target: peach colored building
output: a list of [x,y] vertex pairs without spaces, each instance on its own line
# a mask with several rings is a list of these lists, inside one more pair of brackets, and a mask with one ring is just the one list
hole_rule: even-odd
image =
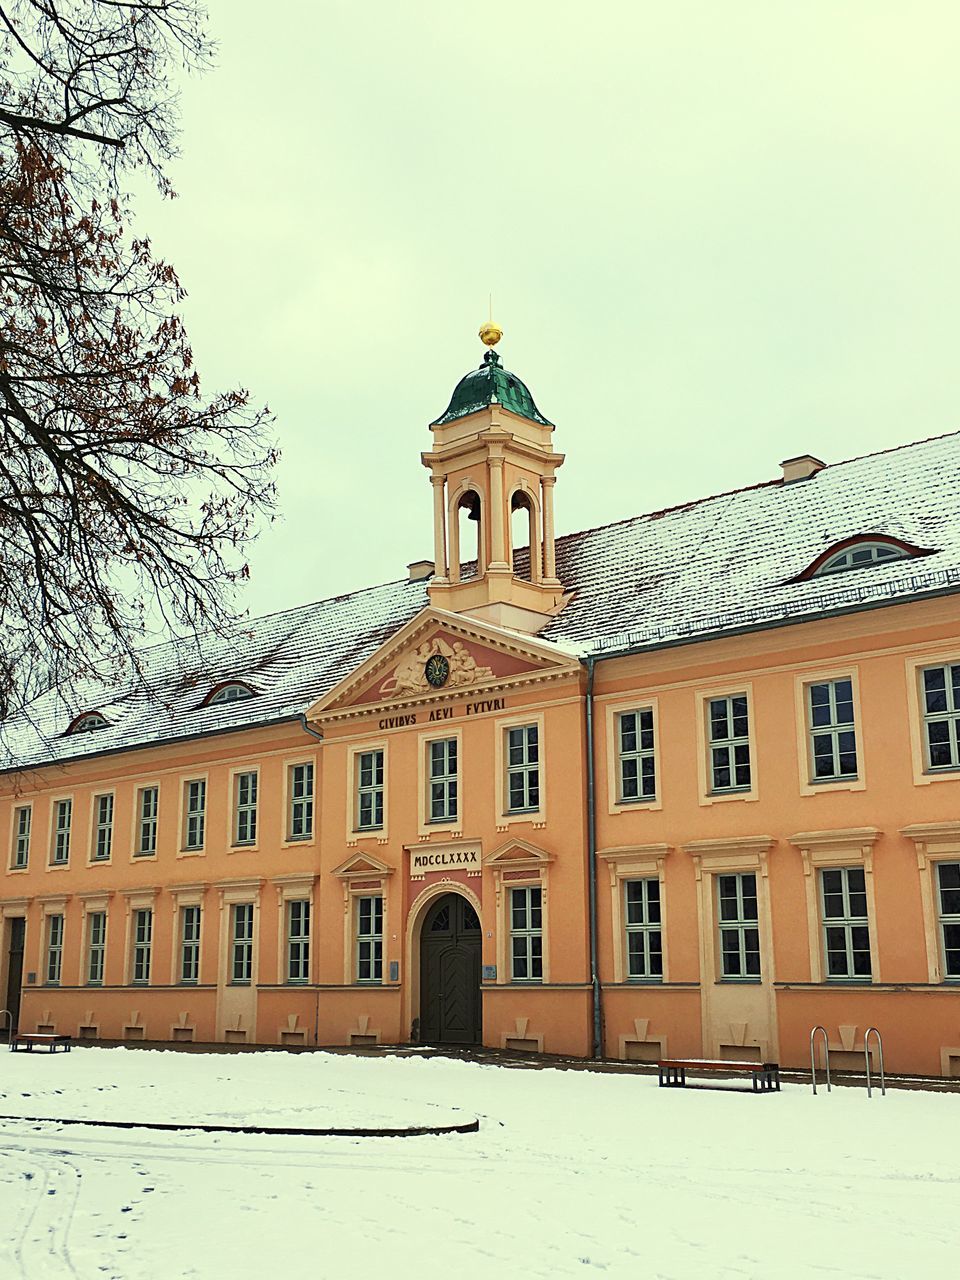
[[422,459],[431,476],[434,558],[411,565],[406,579],[262,618],[228,638],[161,646],[146,653],[147,685],[52,692],[4,732],[5,768],[0,775],[0,999],[22,1029],[52,1029],[91,1039],[319,1045],[430,1042],[653,1061],[665,1054],[807,1062],[810,1028],[823,1023],[839,1066],[861,1062],[865,1029],[881,1028],[888,1071],[960,1077],[960,436],[951,435],[835,465],[794,457],[771,482],[562,538],[554,534],[553,491],[562,457],[529,391],[491,352],[458,385]]

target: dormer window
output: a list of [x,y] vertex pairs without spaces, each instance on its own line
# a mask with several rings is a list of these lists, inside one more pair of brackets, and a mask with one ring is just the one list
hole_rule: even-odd
[[236,681],[231,681],[216,686],[203,701],[202,706],[221,705],[248,699],[256,696],[254,690],[244,683]]
[[844,540],[823,553],[792,581],[797,582],[899,560],[916,558],[931,554],[931,550],[918,547],[889,536],[865,535]]
[[94,731],[108,727],[108,721],[98,712],[88,712],[82,714],[74,719],[67,730],[68,735]]

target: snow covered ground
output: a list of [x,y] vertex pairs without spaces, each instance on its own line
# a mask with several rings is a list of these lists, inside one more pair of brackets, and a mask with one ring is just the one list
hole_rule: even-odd
[[836,1089],[829,1095],[792,1085],[769,1097],[713,1090],[659,1090],[655,1077],[554,1070],[524,1070],[428,1057],[353,1057],[329,1054],[183,1054],[83,1047],[63,1056],[0,1053],[0,1114],[308,1126],[442,1124],[480,1116],[480,1133],[397,1139],[319,1138],[110,1130],[11,1120],[0,1122],[0,1278],[138,1278],[301,1276],[558,1277],[598,1275],[633,1277],[888,1277],[900,1280],[956,1272],[960,1235],[960,1095],[894,1090],[868,1101],[863,1090]]

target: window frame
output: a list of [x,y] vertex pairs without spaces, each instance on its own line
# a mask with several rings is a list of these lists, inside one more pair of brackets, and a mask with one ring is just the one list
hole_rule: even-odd
[[231,769],[230,780],[232,803],[231,836],[231,848],[257,848],[259,841],[259,808],[260,790],[259,767]]
[[[91,833],[89,862],[94,863],[111,862],[114,842],[115,796],[113,791],[94,793],[91,803]],[[104,819],[104,802],[110,802],[107,804],[108,814]]]
[[[649,705],[615,709],[613,714],[615,751],[614,784],[615,803],[618,808],[655,803],[658,799],[659,767],[657,746],[656,719],[654,707]],[[635,732],[637,747],[631,751],[625,751],[623,745],[623,720],[630,716],[638,717]],[[630,797],[625,794],[624,766],[627,761],[636,761],[638,794]],[[645,794],[643,787],[646,778],[643,767],[644,761],[652,761],[653,789]],[[641,746],[644,734],[649,734],[650,747]],[[645,727],[641,722],[641,717],[649,717],[649,726]]]
[[[746,691],[739,693],[707,696],[704,707],[706,713],[707,767],[708,788],[710,796],[721,796],[746,793],[753,789],[753,756],[750,728],[750,703]],[[715,725],[717,721],[714,708],[722,705],[725,722],[729,728],[735,728],[738,717],[746,720],[745,732],[741,734],[733,732],[724,737],[714,737]],[[727,786],[717,782],[717,773],[725,768],[729,772],[730,780]],[[746,749],[746,764],[742,764],[737,758],[737,749]],[[721,752],[727,752],[727,765],[718,764],[718,757]],[[745,783],[738,780],[741,767],[747,770],[747,779]],[[735,704],[743,701],[743,714],[739,716]]]
[[[960,662],[945,661],[940,663],[926,663],[917,668],[918,683],[918,704],[921,723],[920,728],[924,772],[934,776],[942,776],[960,772],[960,697],[958,693],[958,682],[953,675],[954,670],[960,674]],[[934,765],[931,758],[930,725],[944,721],[948,724],[948,741],[951,751],[951,762],[946,765]],[[926,675],[934,671],[944,672],[944,695],[947,706],[943,712],[930,712],[927,707]],[[950,673],[949,681],[946,673]]]
[[[385,828],[386,808],[386,748],[377,744],[367,747],[358,748],[353,757],[355,773],[353,791],[353,800],[354,832],[359,835],[383,832]],[[371,798],[373,821],[363,822],[364,800],[366,796]],[[371,780],[369,784],[363,784],[364,761],[368,756],[371,761]],[[379,757],[379,783],[377,779],[377,757]],[[377,809],[379,799],[379,821]]]
[[[86,912],[86,925],[85,986],[100,987],[104,985],[106,941],[108,922],[107,917],[108,913],[104,906]],[[102,928],[98,938],[94,921],[102,922]],[[98,976],[94,976],[96,968]]]
[[[159,782],[139,785],[136,790],[134,817],[134,840],[133,857],[138,858],[156,857],[159,835],[159,811],[160,789]],[[154,794],[154,811],[152,816],[144,814],[147,795]],[[145,829],[152,832],[152,843],[148,843],[144,838]]]
[[[872,977],[868,982],[881,983],[881,956],[878,948],[876,926],[877,917],[873,871],[873,847],[881,832],[875,827],[803,832],[788,837],[788,841],[800,851],[806,889],[810,980],[814,985],[843,986],[846,982],[856,986],[856,980],[828,979],[826,972],[826,959],[822,926],[823,913],[819,871],[825,868],[862,867],[864,871],[867,902],[867,911]],[[861,985],[870,985],[861,979]]]
[[[74,807],[73,795],[51,799],[51,839],[49,867],[65,867],[69,866],[71,848]],[[65,827],[59,820],[64,805],[67,817]],[[62,847],[64,856],[59,856]]]
[[[12,833],[10,871],[25,871],[29,869],[30,850],[33,825],[33,803],[13,806],[11,818],[11,829]],[[26,814],[26,831],[20,831],[21,817]]]
[[[535,720],[507,726],[503,731],[505,768],[504,791],[505,807],[504,816],[515,817],[540,813],[540,791],[542,775],[542,748],[540,726]],[[523,803],[514,805],[513,800],[513,778],[519,778]],[[512,762],[511,755],[516,748],[522,752],[522,759],[517,763]],[[516,735],[523,735],[516,745],[510,740]],[[535,787],[536,801],[531,804],[531,797]],[[535,740],[531,742],[530,734],[535,734]]]
[[[954,858],[945,857],[935,860],[934,889],[936,917],[938,925],[938,937],[941,980],[944,984],[955,985],[960,984],[960,857]],[[958,894],[958,907],[956,912],[943,912],[943,897],[944,889],[941,882],[943,870],[948,867],[957,869],[958,886],[949,886],[948,891]],[[957,946],[948,948],[946,933],[948,927],[955,928],[957,932]],[[948,972],[948,952],[956,952],[956,972]]]
[[44,986],[59,987],[62,981],[62,968],[65,932],[65,912],[61,910],[46,913],[44,924]]
[[[460,736],[455,734],[429,738],[424,741],[426,780],[425,811],[425,823],[431,827],[455,825],[460,822],[460,807],[461,741]],[[433,811],[433,787],[441,787],[444,811],[436,816]],[[443,748],[443,771],[434,772],[434,748]],[[453,754],[453,769],[450,768],[451,746]]]
[[[795,675],[795,693],[798,771],[800,795],[807,796],[836,792],[865,790],[867,783],[866,742],[859,683],[859,666],[855,662],[841,668],[816,669]],[[857,774],[815,780],[810,706],[812,697],[807,691],[814,685],[834,683],[843,680],[849,681],[852,686],[853,720],[857,761]],[[818,726],[818,732],[823,732],[823,727]]]
[[[312,915],[312,902],[309,896],[287,898],[284,903],[286,951],[285,958],[285,984],[293,986],[310,984],[310,975]],[[294,915],[299,913],[299,932],[294,932]]]
[[[510,885],[507,897],[510,979],[511,984],[526,985],[542,985],[544,981],[544,933],[543,922],[544,895],[542,882],[528,884]],[[518,927],[516,923],[516,910],[519,895],[523,896],[523,924]],[[518,975],[517,968],[518,959],[523,959],[529,972]],[[517,941],[523,942],[523,957],[518,956]],[[539,923],[534,923],[534,912]],[[532,972],[539,966],[539,973]],[[535,905],[533,895],[537,895]]]
[[[287,763],[285,771],[286,791],[284,843],[294,844],[307,843],[314,839],[316,820],[316,793],[317,771],[315,759],[305,759]],[[309,770],[310,783],[309,790],[298,793],[296,775],[298,770]],[[306,817],[300,817],[304,828],[299,834],[294,831],[297,805],[303,806]]]
[[[181,792],[182,821],[181,826],[181,853],[191,854],[202,853],[205,849],[208,784],[207,775],[185,778],[182,783]],[[201,803],[198,808],[191,808],[191,790],[194,786],[200,788]],[[199,842],[190,842],[191,822],[199,823]]]
[[[220,681],[210,689],[199,706],[203,708],[213,706],[231,706],[238,702],[243,702],[258,696],[257,691],[243,681],[237,680]],[[234,689],[242,691],[234,696],[229,696]]]
[[[200,972],[203,917],[203,908],[201,902],[177,902],[177,985],[190,986],[198,985],[200,981]],[[195,921],[195,936],[188,937],[187,925],[188,913],[196,913],[189,918]],[[188,969],[193,969],[193,976],[188,976]]]
[[130,986],[149,986],[151,982],[153,937],[154,925],[154,906],[140,905],[131,908]]
[[[733,871],[720,870],[713,873],[716,903],[714,916],[718,950],[717,978],[723,983],[746,984],[761,984],[764,980],[758,875],[755,870]],[[734,881],[734,898],[737,915],[724,918],[723,904],[730,896],[723,893],[723,881]],[[727,949],[724,944],[726,935],[736,940],[736,953],[739,963],[739,972],[727,972]],[[748,896],[752,897],[756,914],[747,916],[743,903]],[[757,973],[749,973],[748,954],[756,953]],[[747,933],[754,933],[756,940],[755,948],[747,947]],[[744,881],[748,879],[753,881],[751,896],[746,894]]]
[[[252,899],[247,899],[230,903],[229,966],[228,985],[250,987],[254,983],[255,903]],[[246,926],[241,929],[241,921]]]
[[[366,986],[383,985],[383,954],[385,907],[383,891],[355,894],[353,904],[354,948],[354,983]],[[364,920],[364,905],[368,902],[375,904],[368,914],[373,927],[365,932],[362,927]],[[362,972],[364,965],[369,965],[371,972],[365,977]],[[371,950],[365,957],[364,948],[368,946]]]
[[[824,966],[824,981],[829,984],[850,985],[861,985],[873,983],[873,977],[869,901],[867,893],[866,872],[863,866],[855,863],[851,865],[841,865],[818,868],[818,891],[820,907],[821,938]],[[824,878],[829,875],[840,876],[841,895],[845,910],[842,916],[829,916],[827,912],[827,888]],[[830,972],[830,955],[838,950],[830,945],[829,930],[842,931],[844,938],[844,952],[847,963],[847,972],[841,974]],[[864,974],[855,972],[855,953],[863,953],[863,948],[855,948],[853,944],[853,929],[864,929],[868,935],[866,953],[870,966],[870,973]],[[863,895],[865,913],[855,916],[848,910],[852,892]],[[850,882],[851,871],[863,879],[863,887],[851,891]]]
[[[624,936],[625,976],[628,983],[643,985],[662,985],[664,981],[664,928],[661,877],[657,874],[644,876],[624,876],[620,882],[621,886]],[[632,972],[633,951],[630,940],[638,936],[642,941],[642,950],[645,973]],[[641,886],[640,904],[642,908],[642,921],[631,921],[631,913],[630,888],[637,885]],[[656,885],[656,921],[650,919],[650,890]],[[656,950],[660,972],[653,972],[651,963],[653,952],[651,941],[656,934]]]
[[[810,578],[828,577],[840,573],[850,572],[880,564],[890,564],[901,560],[914,558],[916,553],[893,540],[878,536],[866,537],[849,540],[846,544],[827,553],[810,573]],[[875,555],[858,563],[835,563],[851,557],[862,551],[878,552],[887,552],[891,554]]]

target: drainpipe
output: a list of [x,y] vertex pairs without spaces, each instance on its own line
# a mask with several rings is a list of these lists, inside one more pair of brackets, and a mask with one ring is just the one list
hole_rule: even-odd
[[586,659],[588,677],[585,698],[586,724],[586,757],[587,824],[588,859],[589,922],[590,963],[593,1019],[593,1058],[598,1059],[603,1057],[603,1039],[601,989],[598,967],[596,836],[595,769],[593,695],[594,678],[596,657],[590,655]]
[[[307,721],[305,713],[301,713],[298,717],[299,722],[304,731],[311,736],[322,743],[323,741],[323,735],[311,728]],[[318,1046],[319,1033],[320,989],[318,985],[316,994],[315,1017],[315,1030],[314,1039],[315,1047]],[[317,809],[315,797],[315,813]]]

